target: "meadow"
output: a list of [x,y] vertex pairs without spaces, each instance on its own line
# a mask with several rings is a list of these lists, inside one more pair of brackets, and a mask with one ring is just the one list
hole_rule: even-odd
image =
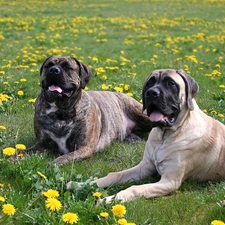
[[[102,190],[94,186],[90,186],[89,182],[96,177],[101,177],[113,171],[118,171],[136,165],[141,160],[145,145],[146,137],[138,144],[114,143],[102,152],[89,159],[60,167],[47,168],[48,162],[58,156],[51,154],[35,154],[27,156],[24,149],[36,143],[33,128],[34,101],[40,91],[39,78],[39,70],[45,59],[52,55],[70,56],[75,57],[92,68],[92,77],[85,90],[106,90],[122,92],[140,101],[143,84],[150,72],[156,69],[165,68],[183,69],[199,83],[200,90],[196,98],[201,110],[225,124],[225,109],[224,105],[225,93],[225,0],[174,0],[170,1],[160,0],[114,0],[110,1],[84,0],[51,0],[47,1],[31,0],[20,0],[16,1],[0,0],[0,163],[0,224],[15,224],[19,225],[30,224],[103,224],[176,225],[180,224],[189,225],[225,224],[225,210],[224,206],[225,182],[200,182],[186,181],[179,190],[167,196],[148,200],[143,198],[123,204],[117,202],[107,205],[97,205],[96,200],[106,195],[114,193],[131,185],[127,184]],[[71,179],[86,183],[81,191],[70,192],[64,189],[65,182]],[[9,155],[19,151],[20,160],[14,163],[9,160]],[[157,181],[157,177],[147,179],[137,184]]]

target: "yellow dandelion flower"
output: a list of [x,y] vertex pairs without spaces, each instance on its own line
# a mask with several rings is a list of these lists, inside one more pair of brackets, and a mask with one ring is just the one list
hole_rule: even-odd
[[102,218],[106,218],[110,215],[106,212],[101,212],[100,215]]
[[129,90],[129,85],[127,84],[124,85],[124,90],[127,91]]
[[2,196],[0,196],[0,202],[5,202],[5,198]]
[[59,194],[57,190],[54,190],[50,189],[46,192],[42,192],[42,196],[43,195],[48,198],[54,198],[59,196]]
[[223,58],[223,57],[220,56],[218,59],[218,62],[222,62]]
[[17,93],[17,95],[22,96],[24,95],[24,92],[21,90],[20,89]]
[[3,188],[4,186],[4,184],[0,183],[0,188]]
[[14,215],[15,211],[16,213],[15,207],[11,204],[4,204],[2,207],[2,212],[7,215],[10,216]]
[[107,79],[107,76],[105,75],[103,75],[101,79],[104,81],[108,80]]
[[93,62],[94,61],[98,61],[98,58],[96,57],[92,57]]
[[23,144],[16,144],[15,148],[16,146],[16,149],[24,151],[25,149],[26,151],[26,146]]
[[115,87],[114,90],[117,92],[123,92],[123,88],[119,87]]
[[24,154],[23,153],[19,153],[18,156],[19,157],[23,158]]
[[77,223],[79,218],[78,218],[77,214],[69,212],[67,213],[62,215],[62,220],[66,223],[70,224]]
[[224,118],[224,115],[220,113],[217,115],[221,118]]
[[125,94],[128,96],[131,97],[134,95],[130,92]]
[[60,201],[54,198],[49,198],[45,201],[46,207],[46,208],[50,209],[52,211],[59,211],[62,207],[62,205]]
[[25,82],[28,81],[24,78],[21,78],[20,80],[21,82]]
[[3,149],[3,154],[7,156],[10,156],[15,155],[16,151],[16,149],[11,147],[8,147]]
[[86,91],[89,89],[87,86],[83,89]]
[[118,222],[119,225],[127,225],[127,220],[125,219],[119,219]]
[[211,222],[211,225],[225,225],[225,223],[223,221],[219,220],[215,220]]
[[205,113],[207,113],[207,110],[205,109],[201,110]]
[[94,194],[93,192],[93,196],[97,198],[100,198],[102,195],[103,194],[99,192],[95,192]]
[[220,68],[220,64],[216,64],[215,66],[216,68]]
[[14,82],[15,86],[16,85],[20,83],[17,81]]
[[28,102],[33,103],[35,103],[36,99],[36,98],[32,99],[29,99]]
[[40,172],[37,172],[37,174],[41,177],[45,179],[47,178],[45,175]]
[[126,213],[126,209],[124,205],[118,204],[113,206],[112,207],[112,211],[115,216],[119,217],[123,217]]
[[4,85],[9,85],[9,82],[3,82]]
[[104,90],[108,90],[109,88],[109,86],[105,84],[102,84],[101,88]]
[[6,127],[2,125],[0,125],[0,129],[2,130],[6,130]]

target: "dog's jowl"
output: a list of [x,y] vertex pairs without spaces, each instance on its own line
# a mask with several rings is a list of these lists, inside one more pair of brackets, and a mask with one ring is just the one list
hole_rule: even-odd
[[36,101],[35,105],[34,128],[37,140],[36,144],[28,150],[43,152],[45,149],[58,152],[63,154],[50,163],[63,164],[72,161],[80,160],[91,156],[110,144],[113,140],[117,140],[121,141],[131,135],[133,131],[137,130],[146,131],[150,131],[152,127],[151,122],[147,116],[147,114],[142,112],[142,104],[124,94],[120,93],[99,91],[84,91],[84,88],[91,76],[91,72],[90,68],[76,59],[71,57],[65,57],[53,56],[45,60],[40,70],[41,92]]
[[[150,133],[145,149],[142,161],[135,167],[119,172],[110,173],[105,177],[92,181],[100,187],[106,187],[110,185],[115,185],[127,182],[133,180],[140,180],[155,174],[159,174],[161,178],[159,182],[133,186],[118,193],[114,196],[106,197],[106,202],[110,202],[114,197],[119,200],[128,201],[143,196],[147,198],[165,195],[177,190],[186,179],[192,179],[201,181],[214,180],[220,180],[225,178],[225,126],[221,123],[205,114],[198,106],[194,98],[198,91],[198,85],[194,79],[182,70],[162,69],[153,71],[147,79],[144,85],[142,94],[143,100],[143,106],[146,110],[150,121],[153,123],[154,127]],[[71,188],[71,182],[69,182],[66,187]]]

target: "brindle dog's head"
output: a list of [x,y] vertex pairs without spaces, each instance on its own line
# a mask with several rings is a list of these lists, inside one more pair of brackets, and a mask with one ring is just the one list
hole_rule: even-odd
[[193,100],[198,91],[198,85],[194,79],[182,70],[177,71],[172,69],[164,69],[160,70],[156,70],[152,72],[145,82],[142,93],[143,106],[143,110],[147,109],[147,114],[154,126],[163,127],[170,127],[174,125],[178,117],[181,112],[185,112],[187,109],[192,110],[194,109]]
[[40,70],[41,80],[41,86],[44,92],[44,95],[48,103],[55,103],[57,107],[62,108],[66,108],[70,106],[72,102],[73,102],[78,98],[81,91],[85,86],[89,80],[91,76],[91,71],[89,67],[84,64],[80,63],[77,59],[70,57],[66,57],[52,56],[47,58],[43,64]]

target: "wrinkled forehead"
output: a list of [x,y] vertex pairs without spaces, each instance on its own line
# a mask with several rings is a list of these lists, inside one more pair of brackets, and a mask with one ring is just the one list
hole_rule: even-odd
[[70,57],[65,57],[53,56],[49,58],[45,63],[46,64],[51,63],[55,65],[58,65],[62,63],[66,63],[74,65],[77,65],[76,61],[72,58]]
[[153,71],[150,75],[150,77],[155,76],[159,81],[165,79],[163,78],[169,77],[173,79],[180,87],[181,88],[185,88],[185,83],[182,77],[178,74],[176,70],[172,69],[160,69],[162,70],[157,70]]

